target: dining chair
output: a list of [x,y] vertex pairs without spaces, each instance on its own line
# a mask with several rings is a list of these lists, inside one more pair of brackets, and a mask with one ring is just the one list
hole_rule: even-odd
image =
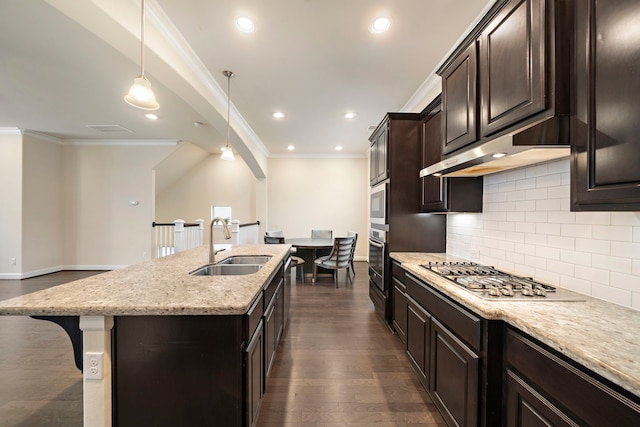
[[[355,236],[349,237],[336,237],[331,252],[328,256],[319,257],[314,261],[313,272],[314,283],[317,277],[317,271],[318,267],[333,270],[333,276],[336,289],[338,286],[338,269],[348,269],[352,255],[353,247],[355,243]],[[347,270],[347,279],[353,283],[352,279]]]
[[285,244],[285,237],[283,236],[273,236],[265,235],[264,238],[264,243],[267,244]]
[[354,237],[354,241],[349,266],[347,269],[347,273],[352,272],[354,277],[355,277],[355,269],[353,264],[355,253],[357,242],[358,237],[358,233],[354,231],[347,231],[347,237]]
[[312,229],[311,236],[311,238],[332,239],[333,235],[333,234],[332,230],[331,230]]
[[275,230],[271,231],[266,231],[265,235],[267,236],[274,237],[284,237],[284,234],[282,230]]

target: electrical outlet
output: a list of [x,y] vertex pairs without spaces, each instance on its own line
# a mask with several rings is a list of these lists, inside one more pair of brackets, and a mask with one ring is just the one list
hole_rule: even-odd
[[103,352],[87,352],[85,355],[84,373],[85,379],[94,379],[99,380],[103,379]]
[[470,257],[474,259],[479,259],[480,255],[480,250],[478,249],[471,249],[470,252]]
[[17,261],[16,262],[16,258],[11,258],[10,261],[11,265],[15,266]]

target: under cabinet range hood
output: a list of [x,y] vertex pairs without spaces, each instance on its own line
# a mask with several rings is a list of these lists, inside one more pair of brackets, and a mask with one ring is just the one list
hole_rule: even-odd
[[533,124],[525,128],[481,142],[468,149],[462,149],[460,153],[450,155],[440,162],[420,170],[420,178],[430,175],[446,177],[476,177],[567,157],[570,155],[568,117],[555,116],[555,117]]

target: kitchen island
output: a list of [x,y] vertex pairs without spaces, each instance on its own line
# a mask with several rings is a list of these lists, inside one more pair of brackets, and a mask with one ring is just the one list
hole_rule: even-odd
[[[69,283],[0,302],[0,315],[59,316],[79,316],[84,339],[84,424],[93,426],[138,425],[135,415],[154,425],[176,425],[165,414],[192,416],[207,410],[209,419],[232,420],[224,425],[251,424],[257,412],[264,385],[263,368],[269,351],[273,353],[285,325],[289,280],[286,273],[289,266],[289,245],[242,245],[217,254],[217,261],[240,255],[266,255],[271,257],[257,273],[237,276],[193,276],[188,273],[207,263],[207,247],[202,247]],[[163,423],[153,423],[150,418],[155,408],[162,408]],[[88,361],[96,363],[100,370],[87,369]]]
[[[500,411],[500,399],[507,410],[501,415],[504,425],[516,425],[526,406],[540,404],[530,415],[529,422],[541,413],[553,425],[566,425],[550,421],[559,414],[578,421],[582,425],[599,425],[588,418],[595,414],[615,424],[613,416],[624,411],[633,421],[640,418],[640,312],[587,296],[581,301],[517,301],[485,300],[447,279],[421,266],[430,262],[453,261],[469,261],[445,254],[409,253],[390,253],[393,262],[392,275],[396,286],[408,283],[406,295],[410,310],[420,310],[427,331],[429,321],[435,325],[423,340],[422,355],[431,352],[431,361],[426,354],[425,386],[437,402],[438,361],[436,357],[445,332],[464,349],[471,349],[482,376],[478,392],[497,406],[486,409],[481,402],[479,411],[489,413],[488,418]],[[444,304],[454,308],[462,319],[482,334],[483,339],[476,341],[455,330],[456,324],[450,321],[451,328],[445,331],[449,313],[443,311]],[[421,305],[420,298],[410,295],[411,288],[429,296],[425,302],[432,308]],[[606,400],[613,396],[615,403],[622,411],[612,411]],[[406,335],[409,356],[416,342]],[[469,368],[465,381],[474,376],[475,368]],[[458,421],[466,416],[461,408]],[[484,389],[488,385],[495,393]],[[443,396],[444,405],[448,396]],[[471,405],[477,404],[470,398]]]

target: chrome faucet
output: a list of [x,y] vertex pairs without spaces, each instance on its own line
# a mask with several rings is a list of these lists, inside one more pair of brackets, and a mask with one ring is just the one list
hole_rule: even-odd
[[215,263],[215,254],[226,249],[222,249],[214,252],[213,247],[214,247],[213,242],[213,226],[215,222],[221,222],[223,226],[225,239],[230,239],[231,237],[226,220],[220,217],[216,217],[211,220],[210,226],[210,231],[209,254],[209,264]]

